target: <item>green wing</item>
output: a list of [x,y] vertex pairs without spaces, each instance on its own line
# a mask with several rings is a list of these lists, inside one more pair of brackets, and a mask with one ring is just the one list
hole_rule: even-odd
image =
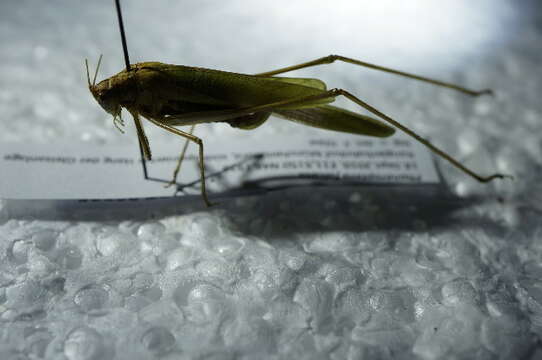
[[[170,101],[180,101],[197,104],[216,106],[232,109],[262,105],[322,94],[325,90],[325,82],[315,79],[256,76],[202,68],[165,64],[154,62],[134,64],[137,69],[137,75],[147,87],[152,89],[158,98]],[[309,107],[333,102],[334,98],[330,97],[305,103],[302,107]],[[291,108],[300,108],[299,104]]]
[[264,77],[262,78],[269,79],[280,82],[288,83],[296,85],[299,85],[316,89],[323,91],[327,90],[326,84],[322,81],[318,79],[310,78],[302,78],[280,77]]
[[387,137],[392,135],[395,131],[393,128],[382,122],[373,118],[343,109],[328,105],[324,105],[311,108],[295,110],[283,110],[273,111],[273,113],[288,120],[298,122],[309,126],[341,132],[379,137]]
[[[273,111],[273,114],[283,118],[310,126],[340,132],[379,137],[388,137],[395,133],[395,129],[376,119],[360,114],[332,106],[326,105],[311,108],[295,110],[283,110]],[[225,121],[234,127],[246,130],[251,130],[263,124],[269,117],[271,113],[261,112],[229,119]]]
[[[152,62],[135,64],[138,77],[145,86],[145,90],[153,92],[149,99],[159,98],[163,105],[160,113],[162,120],[170,125],[185,125],[216,121],[225,121],[236,127],[247,129],[252,129],[262,124],[267,119],[268,111],[258,112],[254,114],[237,112],[237,109],[261,106],[304,97],[319,95],[326,91],[325,83],[317,79],[281,77],[272,77],[241,74],[208,69]],[[382,137],[390,136],[395,130],[386,124],[370,117],[328,105],[334,98],[330,97],[292,106],[279,106],[268,110],[287,119],[311,126],[333,131]]]

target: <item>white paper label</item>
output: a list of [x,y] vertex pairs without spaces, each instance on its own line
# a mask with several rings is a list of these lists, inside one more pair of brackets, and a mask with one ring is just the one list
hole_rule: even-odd
[[[268,142],[245,139],[212,141],[205,142],[205,163],[208,192],[216,194],[237,190],[241,192],[316,183],[330,183],[336,186],[342,183],[415,184],[439,183],[439,179],[429,151],[422,145],[401,134],[385,139],[338,134],[320,136],[290,136],[278,135]],[[76,144],[61,145],[5,144],[0,146],[0,197],[7,199],[46,199],[51,200],[147,198],[200,193],[200,178],[197,159],[197,147],[192,144],[182,165],[177,187],[166,188],[160,182],[144,180],[137,146],[125,147]],[[161,148],[153,144],[153,161],[147,163],[149,176],[167,181],[171,180],[181,146],[173,148]]]

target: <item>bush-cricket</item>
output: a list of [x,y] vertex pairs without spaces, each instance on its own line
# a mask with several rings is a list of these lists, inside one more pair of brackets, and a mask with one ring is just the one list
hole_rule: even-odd
[[[307,78],[275,77],[277,75],[296,70],[339,61],[386,72],[448,88],[473,96],[489,94],[490,90],[473,91],[457,85],[396,70],[337,55],[330,55],[303,63],[253,75],[244,74],[179,65],[173,65],[157,62],[129,63],[120,7],[116,0],[117,11],[126,64],[126,69],[115,75],[96,84],[99,62],[92,83],[89,74],[87,61],[87,77],[89,89],[102,108],[112,115],[116,126],[123,125],[120,112],[124,107],[133,117],[137,132],[143,160],[151,160],[151,150],[140,117],[144,117],[157,126],[186,139],[170,185],[175,183],[189,141],[198,145],[202,197],[207,205],[211,204],[206,190],[203,141],[192,133],[195,125],[203,123],[224,122],[241,129],[253,129],[264,123],[271,114],[309,126],[341,132],[378,137],[389,137],[398,128],[418,141],[465,173],[481,182],[509,176],[497,173],[487,176],[482,176],[471,170],[414,132],[344,89],[335,88],[328,90],[322,80]],[[344,97],[375,115],[381,120],[329,105],[338,97]],[[189,131],[178,130],[175,126],[191,126]],[[146,167],[144,172],[147,179]]]

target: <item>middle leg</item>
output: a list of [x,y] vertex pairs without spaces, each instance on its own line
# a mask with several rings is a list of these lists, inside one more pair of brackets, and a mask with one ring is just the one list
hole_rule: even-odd
[[[188,145],[190,141],[189,139],[186,139],[184,144],[175,169],[173,173],[173,177],[171,181],[167,184],[165,186],[166,188],[176,184],[177,177],[180,170],[181,165],[185,157],[186,152]],[[192,125],[188,133],[189,134],[193,135],[194,130],[196,125]]]
[[208,195],[206,189],[205,172],[204,163],[204,154],[203,141],[199,138],[189,133],[180,130],[168,125],[161,123],[161,122],[149,117],[148,120],[154,124],[174,134],[182,137],[197,144],[199,148],[199,162],[201,185],[201,191],[203,199],[207,206],[211,206],[212,204],[209,200]]

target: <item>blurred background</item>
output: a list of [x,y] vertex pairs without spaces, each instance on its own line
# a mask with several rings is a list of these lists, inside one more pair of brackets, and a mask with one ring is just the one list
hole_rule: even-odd
[[[30,201],[14,213],[14,202],[0,200],[0,358],[134,359],[139,358],[206,359],[260,358],[333,359],[541,358],[542,314],[541,266],[542,158],[541,118],[542,4],[537,0],[456,0],[366,1],[354,0],[163,1],[127,0],[122,2],[131,62],[157,61],[256,74],[334,53],[479,89],[492,88],[496,95],[474,99],[443,89],[346,64],[324,65],[291,74],[324,79],[330,87],[342,87],[419,132],[471,167],[488,174],[497,171],[515,175],[515,180],[481,185],[444,163],[439,162],[451,198],[434,194],[425,188],[300,189],[228,201],[210,209],[172,199],[167,210],[157,202],[96,204],[95,208],[80,204],[63,211],[63,204],[46,205]],[[100,54],[104,55],[98,81],[124,69],[124,63],[113,0],[0,1],[0,143],[52,143],[124,144],[138,151],[131,122],[122,136],[88,91],[83,59],[88,58],[92,72]],[[219,124],[198,127],[197,134],[207,142],[219,138],[275,140],[288,133],[315,134],[318,130],[273,118],[256,131],[244,132]],[[179,147],[179,139],[147,125],[149,141]]]

